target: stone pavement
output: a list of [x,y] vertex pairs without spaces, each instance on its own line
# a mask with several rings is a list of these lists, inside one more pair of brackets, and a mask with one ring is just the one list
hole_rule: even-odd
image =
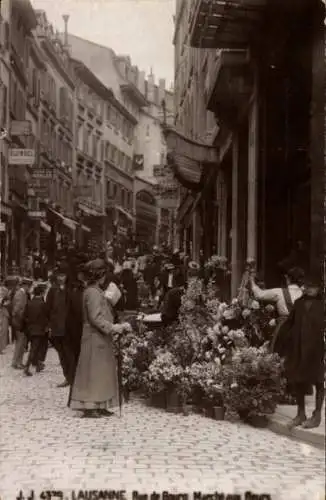
[[[270,419],[269,429],[276,433],[288,436],[303,443],[311,444],[325,451],[325,408],[323,409],[321,425],[317,428],[313,429],[305,429],[301,427],[297,427],[293,429],[288,429],[288,424],[296,415],[296,406],[288,405],[280,405]],[[308,417],[310,417],[315,407],[315,396],[306,396],[306,413]]]
[[245,498],[244,494],[248,489],[257,494],[268,493],[273,500],[311,500],[324,498],[325,484],[325,459],[323,451],[274,434],[267,429],[254,429],[243,424],[214,421],[199,415],[185,417],[146,407],[142,401],[135,400],[124,406],[122,418],[80,419],[66,407],[68,390],[55,388],[63,379],[56,354],[51,348],[48,354],[46,370],[42,373],[26,379],[21,372],[13,371],[10,367],[12,348],[8,347],[5,355],[0,356],[0,500],[15,500],[20,489],[27,495],[33,489],[37,500],[42,490],[65,490],[67,499],[72,498],[70,490],[91,490],[95,489],[126,490],[128,499],[133,490],[149,494],[153,492],[188,493],[190,499],[194,490],[206,493],[240,493],[241,497],[230,496],[229,500],[233,498]]

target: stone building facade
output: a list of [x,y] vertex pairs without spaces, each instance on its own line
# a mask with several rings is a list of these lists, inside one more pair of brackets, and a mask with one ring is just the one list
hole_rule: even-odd
[[[201,249],[206,257],[215,252],[227,257],[232,266],[231,294],[235,296],[248,258],[255,259],[267,285],[280,284],[279,262],[292,253],[298,245],[302,248],[300,264],[309,272],[320,277],[323,258],[324,153],[321,147],[324,124],[324,5],[320,0],[291,2],[287,1],[256,1],[254,8],[249,0],[236,7],[233,2],[211,3],[210,8],[201,0],[184,0],[177,3],[175,43],[176,61],[175,97],[176,101],[176,129],[185,135],[181,146],[172,141],[175,133],[169,132],[173,165],[184,190],[178,216],[180,239],[196,259]],[[184,162],[186,148],[193,148],[193,162]]]

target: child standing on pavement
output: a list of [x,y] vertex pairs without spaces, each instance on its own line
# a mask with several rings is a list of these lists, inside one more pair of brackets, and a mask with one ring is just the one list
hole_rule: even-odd
[[34,290],[34,295],[27,305],[25,318],[27,331],[31,344],[30,350],[24,372],[26,376],[31,376],[30,367],[31,365],[36,366],[36,371],[40,372],[42,368],[41,357],[44,340],[46,338],[47,322],[48,324],[46,304],[42,295],[43,291],[41,286],[37,286]]

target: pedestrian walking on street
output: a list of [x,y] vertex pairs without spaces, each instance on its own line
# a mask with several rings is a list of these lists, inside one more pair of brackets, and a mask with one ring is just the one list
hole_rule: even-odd
[[25,312],[28,300],[28,290],[31,284],[31,280],[23,278],[20,283],[14,295],[12,302],[12,328],[14,329],[15,341],[15,345],[12,366],[15,369],[23,369],[23,357],[25,352],[27,341],[27,337],[25,331]]
[[122,333],[130,328],[130,324],[114,324],[113,313],[110,303],[105,297],[103,292],[107,284],[107,267],[105,261],[101,259],[97,259],[88,263],[85,267],[88,285],[84,293],[83,302],[84,321],[80,355],[75,376],[68,403],[70,409],[83,411],[83,417],[90,417],[95,418],[112,415],[108,408],[118,407],[119,393],[117,373],[117,366],[114,352],[113,335]]
[[[293,427],[301,425],[305,428],[314,428],[319,426],[321,422],[321,414],[324,397],[324,378],[325,374],[324,363],[324,306],[321,288],[312,280],[305,288],[303,296],[296,301],[291,313],[281,329],[278,343],[276,345],[277,351],[280,356],[285,358],[285,374],[288,381],[295,390],[297,405],[297,415],[288,426]],[[312,384],[316,388],[316,400],[315,409],[311,417],[307,419],[305,408],[305,396]]]
[[48,318],[49,322],[49,333],[51,342],[58,354],[65,379],[63,383],[59,384],[58,387],[66,387],[71,385],[73,376],[73,357],[67,333],[67,320],[69,312],[69,306],[70,302],[68,285],[67,281],[68,277],[68,266],[64,263],[62,263],[57,270],[55,283],[48,292],[46,300]]
[[46,305],[43,296],[43,290],[42,286],[35,286],[33,297],[27,304],[25,318],[27,335],[30,340],[30,350],[24,372],[26,376],[31,376],[32,374],[30,370],[31,365],[35,366],[37,372],[40,372],[42,368],[42,363],[41,359],[44,340],[45,338],[47,341],[46,330],[48,322]]
[[5,282],[0,278],[0,356],[8,344],[9,336],[9,312],[8,308],[10,300],[9,299],[9,291],[7,287]]

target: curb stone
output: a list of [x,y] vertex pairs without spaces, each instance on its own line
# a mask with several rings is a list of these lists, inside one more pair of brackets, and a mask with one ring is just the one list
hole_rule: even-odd
[[281,418],[278,414],[278,418],[272,417],[269,420],[268,429],[277,434],[285,436],[290,438],[296,441],[310,445],[323,450],[325,449],[325,435],[317,433],[312,430],[306,430],[299,427],[292,429],[288,429],[287,424],[289,419]]

